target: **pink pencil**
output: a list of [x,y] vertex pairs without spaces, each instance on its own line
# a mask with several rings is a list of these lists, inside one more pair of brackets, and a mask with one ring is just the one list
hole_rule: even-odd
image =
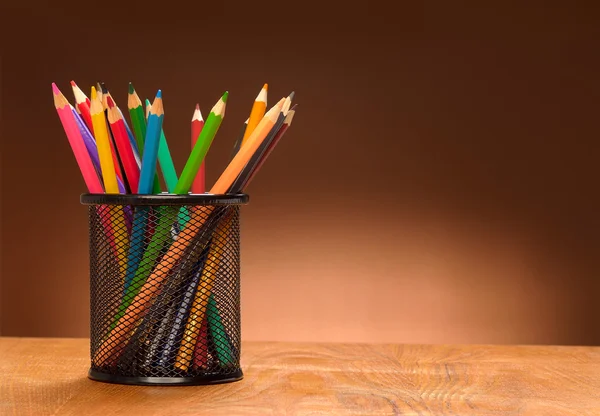
[[[56,109],[64,129],[89,192],[95,194],[105,193],[89,154],[80,130],[75,119],[72,108],[69,103],[56,85],[52,82],[52,86],[54,97],[54,101]],[[98,212],[100,215],[103,226],[107,234],[115,256],[117,256],[118,252],[111,222],[110,211],[98,207]]]
[[52,86],[54,97],[54,104],[64,129],[89,192],[92,193],[105,193],[100,180],[95,170],[91,159],[77,125],[69,103],[54,82]]

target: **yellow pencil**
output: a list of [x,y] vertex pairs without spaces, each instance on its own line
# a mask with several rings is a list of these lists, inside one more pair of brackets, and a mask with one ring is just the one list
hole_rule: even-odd
[[251,134],[257,126],[264,116],[266,109],[267,104],[267,100],[268,84],[264,84],[263,88],[261,90],[256,98],[251,110],[250,116],[248,120],[248,123],[243,136],[242,142],[242,146],[246,143]]
[[97,94],[95,87],[91,88],[91,97],[90,110],[99,156],[102,174],[106,193],[111,194],[118,194],[119,192],[115,170],[114,162],[112,156],[104,112],[103,106]]
[[[91,98],[90,111],[97,145],[105,191],[108,194],[119,194],[119,191],[111,149],[103,106],[97,94],[96,88],[92,87],[91,92]],[[113,229],[113,237],[116,241],[120,272],[124,278],[126,270],[126,254],[128,242],[124,239],[125,244],[122,245],[119,237],[128,235],[123,212],[118,206],[110,206],[110,216]]]

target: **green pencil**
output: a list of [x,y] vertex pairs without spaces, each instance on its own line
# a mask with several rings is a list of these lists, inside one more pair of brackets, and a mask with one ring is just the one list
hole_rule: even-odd
[[215,104],[205,122],[205,124],[195,145],[176,185],[173,193],[178,194],[187,194],[190,189],[201,164],[205,157],[224,117],[226,104],[229,92],[225,92],[218,102]]

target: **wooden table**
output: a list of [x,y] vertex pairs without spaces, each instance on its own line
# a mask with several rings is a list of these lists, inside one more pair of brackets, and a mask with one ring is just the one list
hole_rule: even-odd
[[0,415],[161,415],[315,415],[320,414],[351,415],[455,415],[600,415],[600,348],[584,347],[455,346],[273,343],[244,343],[242,360],[245,377],[241,382],[212,386],[184,387],[146,387],[105,384],[87,379],[89,346],[87,339],[0,338]]

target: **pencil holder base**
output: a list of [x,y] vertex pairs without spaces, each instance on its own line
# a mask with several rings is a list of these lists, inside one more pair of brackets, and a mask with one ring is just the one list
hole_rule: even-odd
[[181,386],[204,385],[219,384],[239,381],[243,379],[243,373],[241,369],[233,373],[226,375],[208,375],[192,377],[136,377],[122,376],[103,373],[89,369],[88,378],[95,381],[117,384],[156,386]]

